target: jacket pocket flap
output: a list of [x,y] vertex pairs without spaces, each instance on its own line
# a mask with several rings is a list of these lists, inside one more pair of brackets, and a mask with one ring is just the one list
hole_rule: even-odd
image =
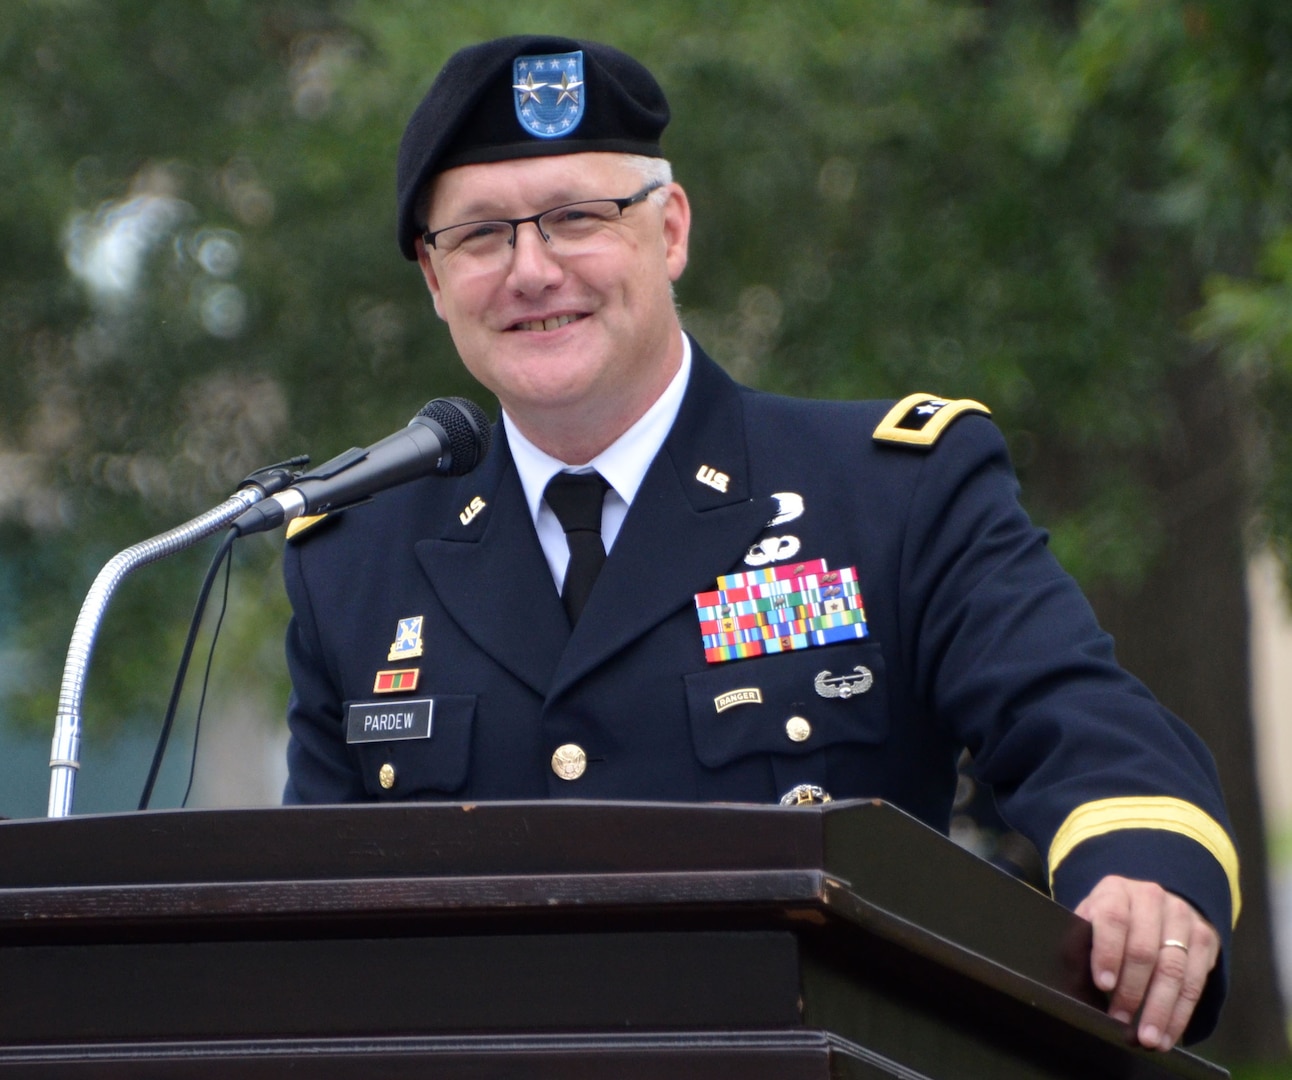
[[[353,743],[350,748],[356,757],[365,788],[369,795],[382,800],[413,799],[423,794],[452,792],[462,788],[468,775],[472,730],[477,699],[475,695],[445,695],[432,697],[429,734]],[[398,699],[382,705],[396,711],[401,703]]]
[[700,762],[715,768],[752,754],[802,755],[839,743],[880,743],[887,737],[889,723],[882,651],[876,643],[853,642],[788,652],[727,663],[684,676],[694,746]]

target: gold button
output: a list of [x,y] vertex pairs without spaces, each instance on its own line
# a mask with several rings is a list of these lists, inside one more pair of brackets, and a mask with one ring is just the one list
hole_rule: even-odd
[[395,768],[389,763],[385,763],[380,768],[378,776],[381,787],[387,790],[393,788],[395,781]]
[[785,729],[788,736],[793,742],[803,742],[809,738],[812,730],[810,722],[806,718],[799,716],[792,716],[786,721]]
[[567,780],[575,780],[582,776],[586,769],[587,761],[587,756],[584,750],[576,744],[564,744],[556,749],[552,756],[551,762],[553,770],[558,777]]

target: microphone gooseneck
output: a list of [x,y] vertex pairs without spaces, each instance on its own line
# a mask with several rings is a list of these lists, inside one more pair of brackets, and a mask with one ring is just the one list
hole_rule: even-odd
[[462,476],[483,462],[491,443],[491,426],[483,409],[466,398],[432,399],[406,427],[365,449],[354,448],[309,472],[292,479],[292,468],[308,459],[293,459],[253,474],[235,494],[217,507],[179,527],[118,553],[100,572],[84,602],[69,644],[50,755],[51,775],[48,816],[63,817],[71,814],[81,741],[81,707],[88,668],[97,635],[111,597],[122,580],[139,567],[186,548],[226,525],[238,536],[269,529],[304,512],[317,512],[349,505],[402,482],[430,474]]

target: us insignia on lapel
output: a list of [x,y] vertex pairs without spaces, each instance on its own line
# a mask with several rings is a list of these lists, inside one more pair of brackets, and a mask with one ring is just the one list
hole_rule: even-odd
[[991,414],[990,408],[972,399],[947,400],[923,392],[908,396],[897,403],[885,416],[874,430],[872,437],[875,441],[924,448],[933,446],[946,429],[956,418],[967,413]]
[[707,465],[701,465],[695,477],[698,481],[721,493],[727,493],[731,478],[727,474]]

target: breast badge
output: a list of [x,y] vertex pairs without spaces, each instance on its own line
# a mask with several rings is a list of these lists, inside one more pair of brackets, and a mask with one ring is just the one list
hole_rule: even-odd
[[801,494],[790,492],[777,492],[772,495],[778,505],[778,512],[768,523],[769,528],[777,526],[800,518],[804,512],[804,500]]
[[752,545],[745,557],[744,562],[751,566],[763,566],[769,563],[783,561],[795,558],[801,549],[801,542],[797,536],[788,535],[766,538]]
[[864,694],[870,689],[874,681],[873,673],[866,666],[858,665],[853,669],[853,673],[835,676],[828,670],[821,671],[814,679],[815,692],[821,697],[847,699],[856,694]]

